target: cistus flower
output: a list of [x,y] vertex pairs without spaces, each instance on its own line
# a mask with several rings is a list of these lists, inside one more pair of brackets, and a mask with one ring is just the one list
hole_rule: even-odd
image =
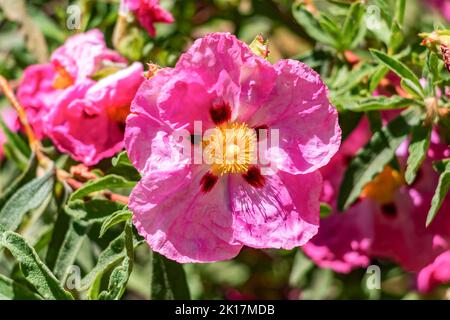
[[112,156],[123,148],[124,128],[125,119],[129,112],[131,102],[139,86],[143,80],[143,66],[137,62],[127,67],[126,60],[117,53],[107,48],[102,33],[98,30],[92,30],[88,32],[70,37],[63,46],[55,50],[49,64],[33,65],[26,69],[18,90],[18,98],[24,107],[31,125],[39,138],[49,137],[61,152],[69,153],[73,158],[87,165],[93,165],[105,158]]
[[425,4],[426,4],[437,10],[443,16],[449,21],[450,21],[450,2],[447,0],[424,0]]
[[[12,108],[8,107],[6,108],[2,108],[0,111],[0,115],[2,120],[5,124],[11,131],[16,132],[18,131],[20,126],[19,125],[18,118],[16,113]],[[1,127],[0,128],[0,159],[2,159],[4,155],[3,145],[7,142],[6,137]]]
[[[445,201],[437,217],[428,228],[424,225],[438,178],[437,173],[432,169],[431,160],[441,156],[448,157],[450,152],[441,142],[437,133],[433,131],[428,158],[421,168],[414,184],[408,187],[404,181],[403,172],[388,166],[368,184],[364,188],[358,201],[344,213],[335,213],[321,221],[319,234],[303,247],[304,252],[320,267],[333,269],[337,272],[347,273],[356,268],[368,266],[372,258],[388,259],[397,263],[407,271],[419,274],[418,289],[424,291],[429,290],[435,286],[439,280],[448,281],[444,269],[449,269],[448,259],[437,258],[450,252],[450,224],[449,220],[450,202]],[[329,164],[322,171],[325,187],[322,200],[333,204],[334,211],[337,212],[336,205],[337,192],[349,160],[371,135],[363,122],[343,144],[342,148]],[[407,149],[404,145],[396,152],[403,167]]]
[[120,5],[120,12],[121,16],[127,16],[130,12],[134,15],[142,27],[152,36],[156,36],[156,30],[154,26],[155,23],[172,23],[174,19],[170,12],[167,11],[161,7],[158,0],[121,0]]
[[[232,35],[224,33],[214,33],[196,41],[180,59],[174,68],[163,68],[142,84],[131,106],[131,113],[126,121],[125,145],[131,160],[143,177],[131,194],[129,206],[133,213],[134,224],[153,250],[181,263],[194,262],[208,262],[229,259],[237,255],[244,245],[256,248],[280,248],[291,249],[305,244],[316,234],[319,226],[319,198],[322,182],[318,169],[327,164],[339,147],[341,134],[336,111],[327,98],[327,89],[317,73],[302,63],[294,60],[282,60],[273,65],[253,53],[248,46]],[[279,131],[279,147],[270,147],[261,155],[253,153],[254,143],[267,138],[258,134],[260,128]],[[183,144],[175,133],[181,129],[192,135],[193,152],[203,146],[204,163],[192,161],[192,153],[184,152]],[[260,164],[264,160],[270,164],[274,174],[264,174]],[[201,121],[203,131],[196,137],[195,124]]]

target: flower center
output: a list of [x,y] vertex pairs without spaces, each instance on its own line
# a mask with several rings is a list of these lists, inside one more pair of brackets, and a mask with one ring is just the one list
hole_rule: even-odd
[[73,85],[74,81],[72,77],[65,68],[60,65],[56,65],[55,67],[57,74],[57,75],[54,80],[53,84],[53,88],[56,89],[60,89],[62,90],[67,88]]
[[369,183],[364,187],[360,197],[365,198],[369,198],[378,202],[381,204],[387,204],[392,202],[394,198],[396,192],[403,183],[403,178],[401,174],[397,171],[393,169],[389,166],[386,166],[382,172],[378,175]]
[[206,134],[203,142],[205,162],[211,165],[211,172],[216,175],[222,175],[232,173],[242,174],[247,172],[251,164],[255,163],[256,159],[256,152],[257,136],[255,130],[250,128],[246,124],[232,123],[226,123],[213,129],[210,134]]
[[122,107],[113,107],[107,108],[107,113],[110,119],[115,122],[121,123],[125,123],[126,119],[130,112],[130,106],[124,106]]

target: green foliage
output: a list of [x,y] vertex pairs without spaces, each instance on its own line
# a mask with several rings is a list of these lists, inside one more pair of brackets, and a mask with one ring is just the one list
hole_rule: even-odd
[[358,198],[364,186],[372,180],[376,174],[380,173],[383,169],[393,158],[397,149],[400,145],[407,137],[411,130],[412,126],[416,125],[418,121],[417,112],[413,109],[408,109],[382,129],[374,134],[368,144],[364,146],[352,160],[348,167],[341,185],[338,201],[338,206],[339,210],[345,210]]
[[[81,11],[81,30],[74,31],[67,28],[67,1],[23,1],[0,1],[0,74],[8,79],[15,91],[25,68],[34,63],[48,61],[49,54],[73,34],[96,28],[101,30],[109,46],[124,55],[129,61],[152,62],[164,67],[173,66],[193,40],[209,32],[224,31],[233,33],[249,44],[260,34],[267,40],[270,64],[284,58],[298,59],[315,69],[329,88],[329,97],[338,110],[343,142],[361,125],[369,124],[372,135],[366,145],[352,158],[342,181],[338,197],[338,211],[346,210],[359,198],[364,187],[389,164],[403,174],[408,188],[418,182],[422,166],[429,166],[428,151],[434,145],[430,135],[438,133],[442,141],[450,142],[449,98],[446,94],[450,79],[439,49],[420,46],[419,33],[445,27],[436,14],[428,14],[417,0],[372,0],[366,1],[316,0],[308,1],[286,0],[161,0],[161,4],[175,16],[174,24],[157,24],[156,37],[150,37],[136,21],[130,23],[121,41],[114,41],[120,1],[78,1]],[[412,276],[390,262],[376,261],[383,269],[381,290],[370,290],[363,286],[368,276],[363,269],[344,275],[317,266],[300,250],[254,250],[247,247],[231,261],[203,264],[180,264],[152,251],[132,226],[132,214],[125,202],[141,176],[124,151],[88,169],[96,179],[70,176],[71,169],[77,163],[58,151],[48,138],[42,139],[44,155],[55,165],[49,170],[45,163],[39,162],[26,140],[25,131],[12,132],[0,116],[0,130],[7,140],[1,147],[5,156],[0,156],[0,299],[91,299],[110,300],[143,298],[160,299],[215,299],[241,297],[272,299],[290,298],[313,299],[363,299],[422,298],[409,286],[388,282],[397,278],[410,285]],[[443,210],[450,184],[450,159],[434,162],[439,177],[426,222],[428,227],[437,216],[445,218]],[[321,202],[319,218],[324,219],[336,214],[336,204]],[[121,66],[102,66],[91,78],[97,81],[118,70]],[[407,164],[396,159],[396,150],[407,139],[409,143]],[[0,94],[0,110],[12,104]],[[256,51],[266,49],[257,41],[250,45]],[[384,125],[393,114],[400,115]],[[59,176],[64,170],[69,176]]]

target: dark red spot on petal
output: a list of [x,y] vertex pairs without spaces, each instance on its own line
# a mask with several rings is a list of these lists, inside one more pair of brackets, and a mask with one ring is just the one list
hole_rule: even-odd
[[396,203],[386,203],[388,204],[384,204],[381,206],[381,210],[384,215],[392,218],[397,216],[397,206],[394,204]]
[[[260,134],[263,133],[259,131],[262,130],[268,130],[268,126],[266,125],[259,125],[261,126],[254,127],[255,132],[256,132],[257,139],[259,142],[260,138]],[[265,136],[264,138],[266,138]],[[267,135],[267,132],[266,133]]]
[[206,193],[212,190],[212,189],[217,182],[218,181],[218,177],[210,172],[207,172],[202,178],[200,182],[202,192]]
[[232,114],[232,110],[230,105],[228,103],[222,102],[223,103],[216,104],[211,107],[209,111],[212,121],[217,125],[227,122],[231,119]]
[[255,166],[251,166],[246,173],[242,175],[245,180],[251,185],[256,188],[261,188],[264,186],[265,182],[265,178],[261,173],[260,169],[259,168]]

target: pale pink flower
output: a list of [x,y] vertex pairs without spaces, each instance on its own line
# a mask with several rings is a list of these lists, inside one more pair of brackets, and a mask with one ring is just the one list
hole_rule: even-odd
[[[162,69],[142,84],[132,104],[131,114],[127,120],[125,143],[130,159],[144,177],[131,194],[129,207],[134,213],[133,221],[140,234],[145,237],[152,249],[178,262],[207,262],[229,259],[237,255],[244,245],[257,248],[292,248],[303,245],[317,233],[319,221],[319,196],[322,184],[321,174],[316,170],[327,164],[339,147],[341,130],[338,125],[336,110],[327,99],[327,89],[316,72],[298,61],[282,60],[273,65],[252,53],[248,46],[229,34],[215,33],[198,40],[180,59],[175,67]],[[280,129],[280,146],[264,154],[279,170],[275,175],[263,175],[259,166],[244,161],[243,165],[193,164],[190,154],[184,154],[178,140],[172,134],[181,128],[194,133],[194,121],[202,121],[203,130],[228,128],[236,139],[246,139],[255,134],[256,128]],[[210,139],[201,143],[212,143]]]
[[[411,186],[406,186],[400,173],[388,167],[380,176],[364,189],[360,200],[342,214],[337,213],[336,204],[337,193],[346,167],[352,154],[339,152],[330,164],[321,170],[324,177],[324,183],[330,191],[323,193],[322,199],[332,204],[335,213],[321,221],[320,232],[302,249],[319,267],[330,268],[338,272],[348,273],[355,268],[368,266],[372,258],[389,259],[397,263],[409,272],[419,273],[426,268],[420,280],[419,289],[427,288],[426,279],[445,279],[438,267],[445,264],[440,261],[433,263],[437,257],[450,249],[450,202],[446,201],[435,219],[429,227],[425,227],[426,218],[437,183],[438,176],[431,166],[431,161],[427,160],[420,170],[416,182]],[[368,137],[368,130],[362,125],[353,132],[349,139],[344,142],[342,150],[346,151],[346,145],[356,145],[354,136]],[[443,147],[436,138],[431,141],[431,151],[439,155]],[[403,164],[407,155],[399,150],[398,155],[405,157],[400,159]]]
[[450,1],[448,0],[424,0],[425,4],[426,4],[437,10],[440,13],[449,21],[450,21]]
[[75,159],[87,165],[93,165],[105,158],[112,156],[123,148],[124,126],[125,119],[129,112],[131,102],[139,86],[143,80],[143,67],[139,62],[127,67],[126,60],[117,53],[107,48],[102,33],[98,30],[92,30],[85,33],[76,35],[68,39],[64,45],[54,51],[51,58],[51,63],[31,66],[26,69],[18,90],[18,96],[19,100],[25,108],[29,121],[39,138],[50,137],[59,150],[69,154]]
[[173,23],[174,19],[170,12],[167,11],[161,7],[158,0],[121,0],[120,8],[120,12],[122,15],[126,15],[131,12],[146,31],[152,36],[156,36],[156,30],[154,26],[155,23]]

